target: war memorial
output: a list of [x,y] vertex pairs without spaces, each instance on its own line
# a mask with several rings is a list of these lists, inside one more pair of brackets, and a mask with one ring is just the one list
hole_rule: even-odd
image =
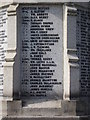
[[90,120],[90,5],[89,1],[76,1],[46,0],[9,0],[5,1],[1,0],[0,3],[0,120]]

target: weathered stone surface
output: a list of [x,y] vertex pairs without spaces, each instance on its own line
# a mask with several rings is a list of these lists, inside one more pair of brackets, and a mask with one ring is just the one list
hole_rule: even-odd
[[70,116],[64,117],[66,116],[56,117],[42,117],[38,116],[40,117],[37,116],[35,117],[8,117],[1,119],[4,120],[88,120],[90,119],[86,116],[81,117],[79,116]]

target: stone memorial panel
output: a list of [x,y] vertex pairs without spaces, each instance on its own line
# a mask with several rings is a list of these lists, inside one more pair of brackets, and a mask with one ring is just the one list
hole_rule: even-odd
[[49,97],[47,98],[57,99],[62,98],[62,90],[63,64],[63,59],[62,40],[62,7],[57,5],[40,5],[34,6],[36,5],[33,5],[29,6],[21,6],[20,9],[20,18],[21,24],[20,23],[21,48],[21,93],[23,97],[35,97],[44,98]]
[[3,65],[5,61],[5,55],[7,47],[7,9],[6,8],[2,8],[1,10],[0,8],[0,98],[3,94],[3,82],[4,76],[3,69]]
[[80,96],[83,97],[90,97],[90,40],[89,42],[90,36],[90,31],[89,33],[90,29],[90,11],[89,13],[88,9],[78,9],[77,14],[77,46],[78,52],[77,52],[80,62],[79,60],[80,70]]

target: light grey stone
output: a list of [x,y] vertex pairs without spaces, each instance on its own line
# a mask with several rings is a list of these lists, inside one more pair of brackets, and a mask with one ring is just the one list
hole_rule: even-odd
[[[33,96],[35,93],[36,97],[38,94],[36,92],[41,92],[41,97],[37,97],[38,100],[38,98],[47,99],[45,100],[52,99],[62,99],[62,88],[63,84],[62,80],[63,76],[63,54],[62,39],[63,41],[62,34],[62,6],[60,5],[52,5],[54,6],[48,5],[40,5],[36,6],[34,5],[32,6],[21,6],[20,11],[20,20],[22,24],[20,24],[21,32],[20,30],[21,35],[20,33],[21,38],[20,38],[22,46],[21,47],[21,66],[22,64],[21,71],[21,91],[22,95],[26,95],[29,97],[30,94]],[[36,69],[35,68],[36,72],[37,73],[41,75],[36,75],[41,77],[43,78],[34,78],[35,75],[33,75],[34,73],[29,70],[33,71],[32,65],[35,65]],[[38,56],[42,55],[41,60],[35,60],[34,59],[35,63],[31,63],[33,60],[35,55]],[[25,53],[24,48],[26,45],[24,45],[24,40],[30,41],[28,43],[27,41],[27,50]],[[29,87],[35,85],[35,80],[37,80],[36,83],[37,81],[38,86],[41,84],[42,87],[34,87],[35,88]],[[47,15],[48,18],[39,18],[42,16],[37,14],[48,14]],[[34,15],[35,13],[38,18],[32,18],[33,17],[35,17],[35,15],[33,16],[31,14],[32,10]],[[42,43],[44,44],[48,44],[44,46],[48,48],[43,48],[43,45],[37,45]],[[25,65],[25,58],[29,59]],[[28,19],[25,17],[28,17],[29,23],[28,21],[26,22],[23,21]],[[30,84],[30,77],[32,77],[31,79],[33,83]],[[45,52],[45,54],[42,54],[38,52]],[[37,20],[42,20],[41,22],[37,22]],[[33,22],[29,20],[36,20],[36,22],[33,21]],[[39,26],[38,28],[36,23],[40,23],[38,25]],[[37,55],[33,53],[32,52],[37,52]],[[32,89],[40,89],[37,91],[38,90],[30,90]],[[42,10],[44,10],[44,13],[41,13]],[[46,33],[39,33],[41,32],[48,32]],[[51,43],[55,44],[53,45],[49,45]],[[48,71],[55,71],[53,72],[46,72]],[[35,33],[30,33],[33,32],[33,28]],[[48,75],[48,73],[50,74],[54,74],[53,75]],[[26,77],[24,74],[27,74],[27,78]],[[39,85],[38,83],[38,82],[42,81],[41,82]],[[31,26],[35,26],[36,24],[36,28]],[[45,29],[43,30],[37,30],[39,29]],[[39,35],[39,37],[38,37],[34,35]],[[44,94],[47,96],[44,98]],[[46,93],[43,93],[43,91],[47,92]],[[52,86],[50,87],[45,87],[47,86]],[[47,90],[45,90],[41,90],[41,89],[45,89]],[[40,10],[40,12],[38,13],[37,12]],[[25,23],[27,24],[25,26],[24,22]],[[45,27],[45,26],[49,26],[50,27]],[[40,63],[40,62],[44,62],[45,63]],[[35,46],[35,48],[33,47],[31,46]],[[49,67],[48,69],[45,67]],[[47,16],[45,15],[44,15],[44,17]],[[33,41],[38,40],[35,42]],[[41,66],[37,65],[40,64]],[[35,92],[33,93],[29,93],[32,92]],[[35,58],[38,59],[38,57]],[[36,62],[37,66],[35,64]],[[50,76],[52,77],[50,78],[49,76]],[[50,89],[51,90],[48,90],[47,89]],[[36,12],[33,11],[35,10]],[[27,81],[26,80],[24,79],[27,79]],[[25,71],[26,69],[26,73]]]

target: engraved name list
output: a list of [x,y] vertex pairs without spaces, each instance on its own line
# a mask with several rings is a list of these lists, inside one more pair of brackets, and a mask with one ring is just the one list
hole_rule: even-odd
[[22,96],[39,97],[47,97],[55,96],[55,98],[61,97],[62,91],[62,24],[62,9],[58,7],[48,6],[42,6],[38,5],[40,6],[30,6],[21,7],[21,52],[21,86]]

